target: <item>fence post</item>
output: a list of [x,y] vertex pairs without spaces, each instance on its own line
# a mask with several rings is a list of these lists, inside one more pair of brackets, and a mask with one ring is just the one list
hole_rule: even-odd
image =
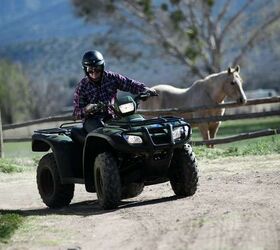
[[3,146],[3,132],[2,127],[1,112],[1,108],[0,111],[0,158],[3,158],[4,157]]

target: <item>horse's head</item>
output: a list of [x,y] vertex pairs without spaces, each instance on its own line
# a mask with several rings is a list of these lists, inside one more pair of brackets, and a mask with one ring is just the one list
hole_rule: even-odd
[[229,67],[227,71],[227,79],[224,84],[224,90],[227,96],[243,104],[247,103],[247,99],[243,89],[243,81],[239,73],[240,71],[240,67],[238,66],[234,67],[236,68],[231,68]]

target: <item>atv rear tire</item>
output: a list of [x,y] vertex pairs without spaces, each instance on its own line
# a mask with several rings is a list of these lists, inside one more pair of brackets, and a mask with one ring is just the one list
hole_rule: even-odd
[[127,185],[122,187],[122,196],[121,194],[122,199],[126,199],[133,198],[141,194],[144,188],[144,183],[131,183]]
[[117,161],[113,155],[109,152],[105,152],[98,155],[95,160],[94,167],[94,179],[95,187],[99,203],[103,209],[112,209],[117,208],[120,202],[121,198],[121,181]]
[[186,144],[184,148],[178,149],[174,152],[173,158],[171,163],[169,176],[171,185],[174,192],[177,196],[186,197],[191,196],[195,193],[197,189],[198,177],[197,164],[195,156],[190,145]]
[[43,201],[48,207],[53,208],[60,208],[69,205],[73,197],[74,193],[74,184],[61,184],[56,162],[53,153],[50,153],[43,156],[39,162],[37,169],[37,186],[41,197]]

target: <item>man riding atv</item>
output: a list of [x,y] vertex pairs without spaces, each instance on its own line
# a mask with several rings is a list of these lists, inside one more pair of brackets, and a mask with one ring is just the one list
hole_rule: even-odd
[[83,126],[87,133],[97,128],[102,126],[102,122],[111,118],[113,114],[111,114],[108,110],[104,112],[95,112],[98,104],[100,102],[108,104],[113,104],[116,99],[118,89],[124,91],[134,94],[138,94],[142,92],[150,92],[155,95],[155,90],[147,88],[143,83],[133,80],[119,74],[105,70],[105,62],[103,56],[99,51],[93,50],[94,51],[89,51],[84,54],[82,60],[82,66],[86,76],[79,82],[74,94],[74,109],[73,113],[74,119],[83,119]]
[[[40,160],[37,169],[37,182],[38,190],[43,201],[49,208],[60,208],[69,205],[73,197],[76,184],[84,184],[87,192],[96,193],[100,206],[105,209],[117,208],[120,204],[121,200],[135,197],[143,191],[144,186],[158,184],[169,180],[175,195],[182,197],[193,196],[197,189],[198,178],[196,158],[189,143],[191,139],[191,127],[183,118],[163,116],[146,119],[137,112],[138,103],[158,95],[143,84],[115,73],[104,71],[104,59],[98,51],[90,51],[83,56],[83,66],[86,74],[77,87],[74,98],[74,118],[83,120],[83,127],[80,122],[63,123],[60,127],[35,131],[32,137],[32,150],[36,152],[47,152]],[[134,98],[130,96],[121,97],[115,100],[118,89],[137,94]]]

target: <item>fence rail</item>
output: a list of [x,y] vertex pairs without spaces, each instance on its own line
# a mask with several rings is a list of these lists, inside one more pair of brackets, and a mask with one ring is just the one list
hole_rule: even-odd
[[52,116],[45,118],[38,119],[21,123],[12,124],[8,125],[3,125],[3,130],[13,129],[25,127],[27,126],[39,124],[49,122],[57,122],[68,121],[72,121],[73,119],[73,117],[69,115],[61,115],[57,116]]
[[208,141],[194,141],[193,140],[192,145],[200,146],[198,145],[213,145],[229,143],[242,140],[250,139],[267,136],[275,135],[280,134],[280,128],[276,129],[271,129],[256,131],[254,132],[242,133],[238,135],[226,137],[225,138],[213,139],[212,139]]

